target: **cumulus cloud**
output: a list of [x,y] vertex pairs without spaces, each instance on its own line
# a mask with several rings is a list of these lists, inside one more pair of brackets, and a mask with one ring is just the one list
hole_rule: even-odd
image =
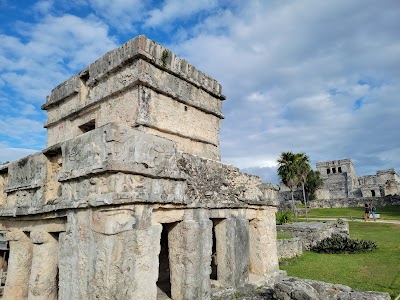
[[143,10],[146,4],[146,1],[136,0],[115,0],[111,1],[107,0],[87,0],[91,6],[97,13],[99,15],[104,18],[112,25],[118,30],[131,30],[131,31],[135,29],[134,23],[142,19],[144,14]]
[[195,1],[185,0],[166,0],[161,8],[157,8],[150,10],[144,24],[146,26],[152,27],[156,27],[165,24],[171,23],[177,19],[181,19],[186,18],[192,15],[197,13],[202,12],[213,9],[218,5],[218,0],[199,0]]
[[36,2],[33,6],[33,10],[40,14],[44,15],[51,12],[53,8],[54,4],[54,1],[52,0],[44,0]]
[[0,61],[2,65],[2,70],[0,77],[4,82],[28,100],[44,101],[46,96],[54,86],[63,81],[112,48],[116,47],[115,41],[108,36],[108,26],[95,19],[84,19],[71,15],[54,16],[50,14],[39,23],[21,25],[21,38],[10,36],[4,34],[0,36],[2,42],[0,46]]
[[0,163],[4,163],[9,162],[34,153],[38,151],[37,150],[31,149],[10,147],[3,143],[0,143]]
[[[372,1],[337,2],[308,0],[304,1],[288,1],[283,4],[258,1],[245,2],[235,13],[235,19],[226,14],[230,23],[224,33],[207,31],[172,47],[201,69],[205,70],[222,83],[227,99],[223,106],[226,118],[223,122],[221,147],[223,160],[238,163],[243,167],[265,167],[265,162],[278,157],[281,151],[305,151],[314,162],[349,157],[363,162],[364,168],[359,172],[389,165],[377,165],[376,161],[361,159],[371,152],[384,161],[382,156],[390,155],[384,149],[399,149],[400,134],[395,124],[400,106],[394,92],[399,88],[400,63],[394,51],[400,46],[395,38],[400,21],[396,16],[400,11],[394,0],[379,4]],[[394,158],[389,162],[395,167],[400,167],[400,158]],[[224,25],[229,23],[221,20]]]
[[[117,47],[117,39],[110,36],[110,31],[141,32],[163,38],[166,28],[170,39],[166,46],[221,82],[227,100],[223,104],[225,119],[222,123],[221,139],[222,159],[245,170],[252,170],[264,178],[273,178],[274,163],[282,151],[306,152],[314,162],[352,157],[359,173],[364,174],[388,167],[400,168],[400,134],[398,130],[400,75],[400,43],[398,35],[400,7],[396,0],[378,2],[370,0],[342,1],[305,0],[301,1],[227,1],[221,0],[142,2],[135,0],[75,0],[69,3],[70,7],[81,5],[88,13],[79,16],[55,11],[51,0],[42,0],[36,6],[36,11],[47,13],[35,23],[18,23],[18,35],[3,33],[0,38],[0,86],[20,91],[14,102],[41,103],[52,88],[112,48]],[[34,112],[31,106],[18,104],[25,116],[33,116]],[[1,100],[5,95],[0,94],[0,108],[10,108],[9,102]],[[33,120],[40,121],[38,115]]]
[[[36,3],[33,9],[40,13],[47,14],[38,21],[19,22],[15,29],[17,34],[0,33],[0,82],[3,86],[3,90],[0,94],[0,137],[2,141],[15,146],[13,147],[3,147],[2,151],[25,153],[22,148],[25,147],[29,153],[33,147],[39,149],[44,148],[46,135],[43,126],[45,119],[45,113],[40,110],[40,105],[45,102],[45,98],[55,86],[62,82],[117,45],[114,39],[108,35],[108,26],[92,15],[83,18],[68,14],[51,14],[53,1],[41,1]],[[12,153],[4,153],[1,155],[14,157]]]

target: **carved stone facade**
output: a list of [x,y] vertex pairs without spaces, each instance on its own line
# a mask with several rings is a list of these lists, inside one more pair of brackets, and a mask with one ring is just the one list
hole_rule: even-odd
[[10,245],[4,249],[3,271],[7,272],[3,298],[8,300],[43,299],[49,300],[130,299],[211,299],[211,282],[216,281],[219,286],[238,287],[249,281],[252,274],[265,277],[273,276],[278,270],[275,218],[276,206],[266,195],[270,194],[257,176],[240,173],[237,168],[219,162],[219,133],[222,116],[221,105],[224,98],[218,83],[163,47],[143,36],[139,36],[107,54],[76,75],[54,89],[42,108],[47,110],[48,120],[45,126],[48,131],[47,149],[0,167],[0,228]]
[[360,198],[381,197],[391,195],[398,195],[400,190],[400,180],[399,176],[394,169],[378,170],[375,175],[357,176],[353,162],[349,159],[344,159],[338,160],[317,163],[317,169],[320,173],[324,181],[323,187],[317,191],[317,199],[333,199],[356,198]]

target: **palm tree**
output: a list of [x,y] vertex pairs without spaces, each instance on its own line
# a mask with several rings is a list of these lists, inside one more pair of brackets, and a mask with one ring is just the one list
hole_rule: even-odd
[[278,171],[278,175],[286,186],[288,186],[291,192],[292,204],[293,213],[296,220],[296,214],[294,200],[294,191],[298,185],[299,181],[298,170],[298,164],[297,162],[299,158],[298,154],[295,154],[291,152],[282,152],[280,156],[277,161],[279,164]]
[[298,153],[300,154],[296,154],[297,158],[296,162],[298,166],[297,167],[298,177],[299,175],[299,180],[302,186],[303,196],[306,212],[306,219],[308,222],[308,217],[307,202],[305,194],[305,186],[307,179],[309,172],[310,174],[311,168],[309,164],[309,157],[304,153]]

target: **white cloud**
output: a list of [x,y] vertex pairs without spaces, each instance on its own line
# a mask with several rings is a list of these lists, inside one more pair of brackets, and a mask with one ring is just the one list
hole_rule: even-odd
[[143,18],[143,10],[146,4],[146,1],[136,0],[115,0],[111,1],[107,0],[88,0],[91,6],[99,15],[103,17],[112,25],[118,30],[134,30],[134,22],[139,20]]
[[33,9],[39,13],[43,15],[50,13],[52,11],[54,3],[54,0],[41,0],[43,1],[39,1],[34,4]]
[[0,143],[0,163],[3,163],[13,161],[22,157],[24,157],[39,151],[33,149],[21,148],[16,148],[10,147],[3,143]]
[[[19,24],[17,28],[21,36],[2,34],[0,48],[0,83],[19,91],[24,98],[43,100],[52,88],[102,55],[108,50],[117,46],[115,41],[109,34],[109,25],[117,31],[132,32],[139,29],[165,39],[165,31],[171,40],[169,48],[221,82],[228,101],[223,102],[225,119],[222,124],[221,141],[222,159],[240,167],[270,174],[274,168],[272,164],[282,151],[305,151],[314,162],[349,157],[353,158],[359,173],[390,167],[400,168],[400,158],[394,154],[400,151],[400,134],[398,128],[400,79],[399,42],[398,35],[400,7],[396,0],[378,2],[370,0],[340,1],[305,0],[301,1],[219,1],[215,0],[187,1],[168,0],[153,2],[150,10],[146,10],[150,4],[143,1],[131,0],[106,1],[102,0],[74,0],[89,11],[84,18],[62,13],[52,14],[51,1],[42,0],[38,10],[48,13],[36,23]],[[28,115],[34,114],[32,107],[18,104],[18,108]],[[2,99],[8,95],[0,94],[0,108],[11,109]],[[90,7],[94,9],[97,16],[90,15]]]
[[[44,103],[46,97],[54,87],[78,72],[96,59],[117,46],[113,38],[108,35],[108,26],[93,16],[82,18],[73,15],[65,14],[57,16],[48,14],[35,23],[19,23],[17,30],[21,35],[15,36],[4,34],[0,36],[1,41],[0,46],[0,80],[8,90],[13,89],[13,93],[6,91],[0,94],[0,131],[1,140],[10,144],[19,145],[12,147],[3,145],[0,160],[8,160],[17,158],[19,154],[31,153],[32,148],[41,149],[45,147],[46,130],[42,127],[45,120],[45,113],[40,110],[40,104]],[[40,8],[44,14],[45,10],[51,10],[51,3],[47,1],[48,7],[41,1]]]
[[23,24],[23,39],[5,35],[0,36],[2,42],[0,46],[0,61],[2,65],[2,72],[0,72],[0,78],[27,100],[43,102],[51,90],[55,86],[116,46],[115,42],[108,34],[108,27],[103,23],[92,17],[84,19],[71,15],[63,15],[58,17],[50,15],[35,24]]
[[149,17],[145,20],[144,25],[151,27],[156,27],[168,23],[175,21],[176,19],[180,19],[188,17],[199,12],[206,11],[215,8],[218,4],[218,0],[199,0],[195,1],[185,0],[165,0],[163,7],[154,9],[149,12]]
[[[228,100],[224,104],[224,113],[226,117],[222,125],[222,159],[234,162],[242,167],[263,167],[262,163],[284,151],[306,151],[314,161],[350,157],[356,160],[370,152],[377,156],[384,155],[383,149],[395,148],[400,151],[400,135],[395,124],[400,106],[394,91],[399,88],[400,62],[394,52],[399,49],[396,28],[400,27],[400,20],[394,17],[400,8],[394,1],[382,3],[355,1],[351,2],[290,1],[280,5],[269,2],[249,1],[237,10],[234,17],[224,14],[229,21],[219,20],[223,24],[228,24],[224,32],[208,30],[184,42],[173,45],[174,49],[195,65],[221,82]],[[382,88],[357,83],[367,78],[382,84]],[[394,158],[391,162],[394,167],[400,168],[400,158]],[[359,109],[354,111],[355,101],[364,96]],[[203,22],[211,29],[214,22],[207,19]],[[369,165],[364,159],[363,164]]]
[[0,119],[1,136],[9,136],[18,141],[22,144],[26,145],[30,145],[37,144],[37,141],[46,133],[41,122],[31,119],[20,117],[13,117],[5,116]]

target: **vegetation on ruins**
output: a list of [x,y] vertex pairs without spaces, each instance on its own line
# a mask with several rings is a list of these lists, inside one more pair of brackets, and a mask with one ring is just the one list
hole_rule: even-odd
[[[296,219],[294,199],[294,192],[298,185],[301,184],[303,192],[303,198],[305,206],[307,207],[307,203],[305,193],[305,185],[307,181],[307,177],[311,170],[310,163],[308,156],[304,153],[282,152],[280,156],[277,161],[279,164],[278,170],[278,174],[284,184],[289,187],[291,193],[293,214],[294,214]],[[307,215],[307,209],[306,211],[306,217]]]
[[300,183],[302,187],[303,197],[304,202],[306,209],[306,218],[308,221],[308,215],[307,202],[305,194],[305,185],[307,180],[308,174],[309,174],[311,170],[310,163],[308,156],[304,153],[300,153],[296,155],[298,156],[297,160],[297,170],[299,178]]
[[318,171],[310,170],[310,171],[307,176],[305,183],[305,190],[307,197],[307,201],[314,200],[316,197],[316,190],[322,186],[324,182],[322,178],[320,176],[320,172]]
[[276,224],[278,225],[282,225],[291,222],[293,219],[293,213],[289,210],[285,210],[287,211],[278,211],[276,214]]
[[278,175],[286,186],[288,186],[291,192],[292,206],[293,214],[295,215],[294,192],[299,183],[299,177],[296,168],[297,167],[296,162],[298,158],[296,154],[292,152],[282,152],[280,156],[277,161],[279,164],[278,171]]
[[161,64],[163,68],[166,68],[167,64],[167,60],[169,55],[169,51],[167,49],[163,50],[163,51],[161,55]]
[[330,237],[328,237],[320,241],[314,246],[309,250],[319,253],[326,253],[333,254],[348,253],[350,254],[376,250],[378,246],[372,241],[353,239],[347,236],[336,234],[334,234]]

